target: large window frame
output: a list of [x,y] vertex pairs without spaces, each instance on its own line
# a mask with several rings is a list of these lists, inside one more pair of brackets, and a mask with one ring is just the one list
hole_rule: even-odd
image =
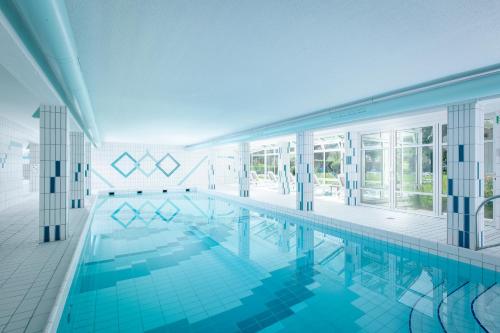
[[[426,121],[421,121],[410,124],[379,128],[378,131],[360,131],[361,149],[358,162],[360,166],[361,191],[360,205],[369,206],[389,209],[397,211],[410,212],[424,215],[435,216],[440,216],[442,201],[438,200],[442,186],[441,183],[441,172],[442,164],[441,158],[438,159],[436,153],[441,151],[440,128],[444,121],[436,121],[432,122]],[[433,142],[419,146],[424,147],[432,148],[432,190],[429,192],[407,191],[398,191],[397,186],[396,172],[397,168],[396,164],[397,146],[397,132],[410,130],[425,127],[432,127]],[[384,133],[388,136],[387,145],[384,149],[386,155],[384,165],[385,170],[380,171],[387,177],[387,182],[384,188],[375,188],[367,186],[365,179],[366,163],[364,159],[367,151],[372,149],[363,146],[363,136],[378,133]],[[432,209],[426,210],[417,210],[398,207],[396,203],[398,193],[413,194],[422,195],[432,197]],[[384,191],[387,197],[386,201],[381,197],[380,204],[372,203],[363,197],[367,191],[377,191],[375,190]]]

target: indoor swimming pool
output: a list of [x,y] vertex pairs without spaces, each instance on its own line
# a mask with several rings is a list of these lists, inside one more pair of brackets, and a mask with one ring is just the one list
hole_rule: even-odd
[[338,230],[316,226],[294,218],[240,206],[234,203],[200,193],[157,194],[102,196],[97,199],[93,217],[58,327],[58,332],[143,332],[371,332],[493,332],[499,330],[498,310],[500,303],[497,273],[466,264]]

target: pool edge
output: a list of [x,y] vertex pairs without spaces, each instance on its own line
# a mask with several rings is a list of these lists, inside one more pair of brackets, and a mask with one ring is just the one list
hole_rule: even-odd
[[93,216],[99,199],[102,193],[97,193],[95,198],[79,237],[78,242],[72,256],[72,258],[61,285],[54,304],[52,308],[47,322],[43,331],[45,333],[49,333],[56,332],[58,327],[71,286],[75,274],[77,269],[80,258]]

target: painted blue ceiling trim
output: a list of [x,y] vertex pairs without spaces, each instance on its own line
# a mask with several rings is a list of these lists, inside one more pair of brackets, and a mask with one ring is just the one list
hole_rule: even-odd
[[287,119],[259,127],[215,138],[199,143],[185,146],[186,149],[200,149],[220,145],[261,139],[290,134],[305,130],[313,130],[346,125],[357,122],[392,116],[445,105],[462,101],[486,98],[500,95],[500,63],[490,66],[449,76],[362,99],[315,112],[302,116]]
[[69,109],[75,121],[85,133],[91,142],[96,145],[100,144],[99,133],[95,122],[93,109],[80,66],[73,36],[64,0],[26,0],[20,1],[6,0],[0,2],[0,10],[8,21],[8,23],[17,36],[13,36],[23,44],[52,85],[54,89]]

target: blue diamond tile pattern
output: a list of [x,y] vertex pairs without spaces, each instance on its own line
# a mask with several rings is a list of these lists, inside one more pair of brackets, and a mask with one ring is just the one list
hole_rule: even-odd
[[[117,171],[124,177],[126,178],[132,174],[137,168],[138,163],[137,162],[128,152],[123,152],[117,159],[111,163],[111,166]],[[125,165],[123,164],[126,163]]]
[[169,153],[167,153],[164,157],[157,162],[156,165],[160,171],[166,175],[168,177],[169,177],[180,167],[180,163]]
[[158,161],[147,151],[138,161],[138,170],[142,173],[147,177],[150,177],[156,170],[157,169],[156,164]]
[[165,154],[160,160],[156,160],[152,154],[148,151],[137,161],[129,152],[124,152],[110,164],[115,170],[125,178],[129,177],[133,173],[137,170],[147,177],[150,177],[157,170],[161,171],[167,178],[174,174],[181,165],[170,153]]

